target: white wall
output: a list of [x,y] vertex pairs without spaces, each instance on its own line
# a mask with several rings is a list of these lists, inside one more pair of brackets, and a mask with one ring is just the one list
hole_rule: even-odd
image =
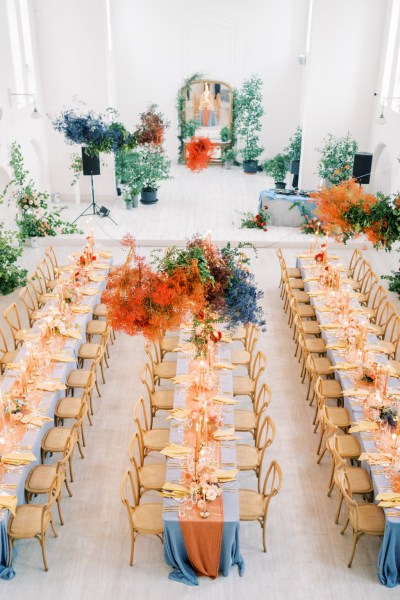
[[360,151],[373,151],[369,139],[375,104],[374,94],[379,76],[380,59],[385,30],[386,13],[388,2],[383,0],[314,0],[310,50],[305,68],[305,78],[303,129],[302,170],[299,184],[306,189],[313,189],[318,185],[317,166],[320,155],[315,149],[321,146],[326,133],[331,133],[337,136],[345,135],[348,130],[358,142]]

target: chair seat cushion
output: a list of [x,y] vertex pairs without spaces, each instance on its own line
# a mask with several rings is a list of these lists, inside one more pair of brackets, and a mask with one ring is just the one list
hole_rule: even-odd
[[373,489],[373,485],[369,473],[366,469],[359,467],[352,467],[346,466],[346,472],[350,485],[351,493],[370,493]]
[[96,304],[93,310],[93,315],[97,317],[106,317],[107,315],[107,308],[105,304],[103,303],[100,303]]
[[358,458],[361,453],[361,448],[357,438],[350,434],[340,435],[337,438],[337,450],[339,454],[342,458]]
[[335,379],[323,379],[321,387],[322,395],[326,398],[342,398],[342,389],[341,385],[339,381]]
[[400,377],[400,361],[393,360],[389,360],[388,363],[392,369],[396,372],[396,376],[399,377]]
[[350,416],[348,411],[346,408],[338,407],[326,407],[326,410],[328,418],[334,425],[340,428],[346,427],[350,425]]
[[53,427],[47,431],[42,440],[41,445],[42,449],[51,452],[61,452],[64,450],[66,442],[71,432],[70,428],[57,427]]
[[142,533],[150,533],[155,534],[163,532],[162,505],[153,503],[145,503],[136,507],[133,511],[132,517],[134,528]]
[[86,329],[86,333],[89,335],[101,335],[105,332],[107,325],[107,324],[105,320],[100,320],[96,319],[98,320],[90,320],[87,324]]
[[385,354],[389,355],[394,354],[396,349],[393,343],[389,341],[384,340],[380,340],[379,344],[382,348],[383,349]]
[[31,329],[24,329],[16,332],[15,337],[17,341],[23,342],[31,336],[35,334],[35,332]]
[[49,490],[53,480],[56,474],[56,465],[50,464],[44,465],[39,465],[33,468],[29,473],[25,482],[25,489],[33,493],[45,493]]
[[77,418],[81,408],[82,404],[82,397],[64,397],[59,400],[56,406],[55,411],[55,416],[62,418],[68,419],[72,419]]
[[254,412],[246,410],[234,410],[234,425],[236,431],[250,431],[254,429],[256,425],[256,416]]
[[[377,535],[383,535],[386,521],[384,511],[375,504],[370,503],[368,504],[362,504],[358,506],[358,530],[371,533]],[[354,521],[353,513],[350,513],[350,521],[353,527],[357,527],[356,523],[352,522]]]
[[259,453],[258,449],[252,446],[245,444],[239,444],[236,446],[237,466],[238,470],[252,470],[259,466]]
[[311,338],[305,340],[306,347],[309,352],[314,353],[320,354],[326,352],[326,345],[324,341],[320,338]]
[[95,359],[97,356],[98,351],[100,347],[100,344],[94,343],[83,343],[79,348],[78,353],[78,357],[79,357],[83,359]]
[[299,290],[293,290],[293,293],[298,303],[302,303],[309,304],[310,302],[310,298],[307,292]]
[[163,352],[172,352],[177,346],[179,342],[179,336],[164,336],[161,341],[161,348]]
[[300,278],[302,277],[301,270],[297,268],[287,268],[287,273],[290,279],[291,278]]
[[298,307],[298,313],[300,317],[305,318],[311,318],[315,317],[315,311],[313,307],[311,305],[307,304],[300,304]]
[[84,387],[87,385],[90,371],[83,369],[74,369],[69,374],[66,382],[67,386],[72,387]]
[[143,433],[144,445],[148,450],[160,451],[167,446],[169,439],[170,430],[166,428],[157,428],[155,429],[149,430]]
[[16,537],[26,538],[33,537],[41,532],[42,506],[31,504],[24,504],[16,507],[16,514],[9,524],[8,529],[10,534]]
[[265,503],[265,499],[263,495],[252,490],[244,489],[239,489],[239,508],[240,520],[255,520],[264,514]]
[[251,378],[244,376],[233,376],[233,395],[250,395],[254,393],[255,387],[255,382]]
[[289,283],[291,288],[294,290],[304,290],[304,282],[300,279],[290,279]]
[[318,374],[327,374],[332,373],[332,364],[328,358],[324,357],[318,357],[318,356],[314,358],[314,365],[315,369]]
[[153,490],[157,490],[161,489],[164,484],[166,480],[166,462],[161,464],[144,464],[139,470],[139,477],[141,486],[146,489]]
[[306,335],[319,335],[321,331],[319,324],[315,321],[307,320],[302,322],[302,327]]
[[164,362],[158,363],[154,365],[154,374],[161,379],[170,379],[176,376],[177,363],[173,361],[166,361]]
[[19,350],[16,350],[12,351],[6,351],[0,359],[0,363],[4,365],[8,363],[14,362],[19,352]]
[[159,390],[155,391],[152,395],[151,402],[154,408],[165,410],[169,410],[173,408],[174,394],[174,389],[167,390]]
[[250,360],[250,354],[248,351],[239,349],[233,349],[231,353],[231,360],[232,364],[242,365],[246,365],[249,364]]

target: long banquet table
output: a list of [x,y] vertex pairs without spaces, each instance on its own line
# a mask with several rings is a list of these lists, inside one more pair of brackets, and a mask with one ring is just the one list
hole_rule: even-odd
[[[394,587],[400,583],[400,509],[399,516],[393,516],[393,509],[384,509],[386,521],[384,536],[378,559],[378,575],[380,582],[388,587]],[[347,372],[335,370],[335,378],[339,380],[344,391],[344,405],[349,411],[352,423],[362,421],[364,417],[362,404],[354,397],[346,396],[345,391],[355,388]],[[371,477],[374,487],[374,495],[384,491],[388,485],[388,481],[383,475],[381,466],[371,466],[363,461],[362,466],[370,471]],[[370,432],[355,433],[359,441],[363,452],[377,452],[376,446]],[[318,307],[322,302],[323,297],[310,297],[310,302],[316,309],[317,322],[323,325],[329,323],[329,313],[318,311]],[[337,350],[327,349],[327,355],[333,365],[343,362],[343,355]],[[333,332],[328,330],[321,330],[321,336],[328,345],[336,342]],[[310,275],[310,271],[304,268],[306,261],[302,258],[297,258],[297,265],[301,270],[303,280]],[[317,282],[304,282],[304,289],[308,292],[317,290]],[[379,345],[379,340],[375,334],[368,334],[367,340],[369,344]],[[379,353],[375,356],[377,362],[387,363],[386,355]],[[389,377],[389,389],[398,386],[398,380]],[[355,298],[350,301],[353,306],[359,306],[358,300]],[[339,261],[331,260],[333,264]]]
[[[229,485],[230,491],[222,492],[223,512],[223,532],[219,571],[222,575],[227,576],[232,565],[238,565],[240,576],[244,574],[244,562],[240,553],[239,536],[239,509],[237,481]],[[182,534],[177,510],[163,513],[164,529],[164,555],[166,563],[174,569],[169,575],[170,579],[194,586],[199,585],[195,570],[189,560]],[[223,442],[221,446],[220,463],[232,463],[232,469],[236,464],[236,449],[235,442]],[[233,389],[232,373],[221,370],[219,374],[219,381],[221,392],[232,395]],[[174,466],[176,462],[168,459],[166,481],[179,480],[181,471],[179,467]],[[224,405],[223,410],[223,420],[225,426],[234,427],[234,414],[233,405]],[[177,362],[177,375],[187,373],[189,368],[189,359],[182,353],[178,353]],[[221,343],[218,346],[218,360],[230,363],[231,353],[229,344]],[[174,408],[186,408],[186,394],[182,393],[182,389],[176,388],[174,394]],[[183,434],[175,427],[171,427],[170,434],[170,442],[183,443]],[[203,523],[199,523],[205,534],[207,525],[207,518]],[[164,506],[172,506],[168,500],[164,498]],[[184,335],[182,331],[180,341],[185,342]]]
[[314,217],[315,205],[315,201],[308,196],[304,196],[293,194],[284,194],[272,189],[261,190],[259,195],[258,210],[267,205],[271,220],[270,224],[276,226],[299,227],[304,220],[298,206],[292,207],[294,202],[300,202],[308,207],[308,214]]
[[[41,461],[41,441],[47,430],[54,426],[53,421],[45,421],[40,428],[28,425],[24,434],[20,441],[21,448],[29,448],[38,460],[17,468],[8,468],[8,472],[5,472],[2,482],[2,493],[8,493],[7,484],[11,485],[12,493],[17,495],[19,505],[25,502],[24,493],[25,480],[31,468]],[[10,512],[4,508],[0,512],[0,579],[12,579],[15,575],[14,567],[8,567],[9,555],[7,528]],[[86,324],[92,317],[92,311],[87,313],[75,315],[74,323],[81,332],[82,339],[67,338],[63,347],[63,352],[67,352],[76,357],[79,347],[85,339]],[[41,400],[38,406],[42,417],[54,417],[55,408],[59,399],[66,392],[56,391],[54,392],[43,392]],[[106,280],[99,282],[90,282],[90,288],[97,288],[97,294],[89,296],[83,296],[82,305],[87,305],[92,309],[100,300],[102,292],[105,288]],[[76,363],[54,363],[51,378],[59,378],[62,382],[66,381],[71,370],[77,367]],[[10,390],[15,380],[12,371],[6,370],[4,377],[0,384],[0,389],[3,395]],[[24,343],[17,356],[16,362],[20,362],[26,354],[26,347]],[[96,274],[103,275],[105,271],[97,270]],[[112,262],[107,259],[102,259],[102,262]],[[47,303],[41,310],[46,311]]]

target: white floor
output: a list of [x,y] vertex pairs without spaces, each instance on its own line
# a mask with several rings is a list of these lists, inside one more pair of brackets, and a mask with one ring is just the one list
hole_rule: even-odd
[[[274,248],[260,248],[253,266],[257,279],[265,294],[263,305],[267,312],[268,331],[259,342],[268,359],[266,379],[274,392],[269,412],[277,424],[277,437],[269,452],[270,458],[278,459],[284,471],[284,484],[280,494],[271,503],[267,534],[268,554],[261,553],[261,530],[257,524],[243,523],[241,527],[241,548],[246,564],[246,572],[242,579],[234,568],[229,576],[212,581],[201,577],[199,588],[190,588],[168,580],[169,569],[164,562],[161,543],[155,539],[142,537],[137,541],[134,567],[128,567],[129,541],[127,518],[119,499],[119,482],[124,469],[128,466],[127,449],[133,430],[132,410],[136,398],[142,393],[138,376],[144,357],[142,340],[118,334],[117,343],[112,347],[111,368],[106,372],[107,384],[101,387],[102,397],[95,400],[94,427],[87,427],[86,459],[75,458],[74,496],[63,500],[66,525],[58,528],[59,538],[48,537],[49,573],[42,570],[39,545],[35,541],[17,542],[19,554],[15,561],[16,576],[14,580],[1,583],[0,597],[50,600],[57,596],[65,600],[88,599],[131,598],[140,600],[188,598],[239,600],[245,596],[256,599],[336,599],[342,597],[363,600],[399,597],[399,589],[385,589],[377,581],[376,566],[380,540],[365,538],[359,542],[353,568],[348,570],[346,564],[350,546],[350,533],[340,537],[338,526],[333,523],[337,497],[327,499],[328,461],[316,465],[316,437],[312,432],[312,411],[305,402],[305,390],[299,381],[299,366],[293,356],[293,344],[278,294],[279,267]],[[146,246],[150,240],[184,239],[198,231],[212,229],[222,240],[238,233],[223,216],[228,215],[243,202],[245,209],[256,202],[258,190],[265,186],[265,176],[246,178],[242,173],[234,174],[235,186],[230,179],[228,196],[223,193],[225,183],[233,173],[210,170],[193,180],[196,203],[188,189],[188,209],[180,212],[171,199],[171,214],[160,204],[149,209],[155,217],[153,225],[146,217],[140,218],[140,231],[131,226]],[[382,274],[397,266],[398,255],[368,250],[366,254],[377,273]],[[25,251],[23,262],[30,268],[38,262],[44,249]],[[123,259],[123,254],[105,233],[100,244],[113,250],[116,264]],[[79,241],[74,239],[68,244],[60,240],[57,251],[62,261]],[[212,203],[206,200],[208,191],[214,189],[215,213],[197,205],[202,196],[209,210]],[[290,265],[294,265],[296,251],[287,246],[284,252]],[[16,297],[16,293],[0,299],[0,312]],[[254,486],[254,478],[249,474],[240,477],[242,486]],[[269,235],[248,230],[239,231],[247,239],[254,239],[252,234]],[[338,252],[346,263],[352,251],[340,248]],[[244,190],[240,191],[241,181],[250,181]],[[300,234],[289,231],[289,241]],[[147,207],[141,207],[136,215],[145,214]],[[142,252],[148,256],[152,248],[147,246]],[[184,177],[182,187],[187,186],[188,178]],[[124,229],[131,225],[124,219]],[[252,198],[248,191],[254,185]],[[215,201],[220,192],[220,203]],[[160,222],[161,209],[164,221]]]

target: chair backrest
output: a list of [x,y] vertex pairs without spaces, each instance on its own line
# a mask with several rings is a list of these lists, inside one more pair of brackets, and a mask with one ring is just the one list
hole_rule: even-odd
[[377,275],[371,270],[366,273],[366,274],[362,282],[360,290],[361,293],[367,295],[367,306],[369,303],[370,297],[375,287],[378,283],[379,279]]
[[151,402],[152,395],[155,391],[154,380],[154,373],[151,365],[147,361],[140,372],[140,377],[141,381],[147,390],[148,396]]
[[36,305],[34,297],[31,292],[28,285],[20,290],[18,295],[26,310],[28,319],[30,326],[32,326],[34,320],[32,317],[33,313],[36,309]]
[[263,383],[259,390],[256,391],[254,403],[254,411],[256,415],[259,415],[261,410],[264,405],[268,407],[271,401],[272,397],[272,392],[267,383]]
[[41,296],[46,293],[45,283],[40,274],[36,270],[28,279],[28,283],[31,287],[31,288],[35,295],[38,306],[42,304],[40,301]]
[[269,503],[271,499],[278,494],[282,486],[283,480],[283,475],[281,467],[279,463],[275,460],[272,460],[267,470],[262,483],[260,487],[261,492],[267,500],[265,508],[265,514],[267,512]]
[[250,377],[255,381],[257,381],[261,375],[265,370],[267,364],[267,360],[265,355],[262,351],[258,351],[255,356],[253,363],[250,367]]
[[53,279],[51,271],[48,262],[44,259],[46,258],[42,258],[37,265],[36,271],[37,270],[45,284],[46,290],[49,289],[49,282]]
[[256,430],[255,443],[256,447],[264,453],[267,448],[272,444],[275,438],[276,434],[276,428],[275,424],[273,420],[270,416],[266,414],[266,408],[265,408],[259,420],[257,429]]
[[340,470],[337,474],[337,481],[339,485],[340,491],[342,492],[348,511],[349,517],[351,517],[353,527],[356,532],[358,529],[358,506],[354,499],[352,498],[352,494],[348,476],[345,470]]
[[367,273],[372,270],[370,263],[366,260],[362,260],[358,261],[353,272],[353,277],[355,281],[362,282]]
[[382,306],[377,317],[376,323],[382,328],[383,337],[386,337],[386,332],[392,320],[396,315],[396,308],[392,302],[386,301]]
[[139,483],[137,474],[128,469],[124,473],[121,481],[120,488],[120,492],[121,502],[126,506],[131,529],[134,530],[133,516],[133,512],[135,508],[139,502]]
[[374,292],[372,299],[370,298],[371,304],[367,304],[374,312],[373,318],[376,323],[383,304],[387,298],[388,294],[387,290],[382,286],[378,286]]
[[6,337],[2,329],[0,327],[0,357],[4,356],[9,350],[8,347],[8,345]]
[[51,519],[52,515],[52,510],[55,503],[60,493],[63,480],[59,473],[56,472],[52,482],[50,485],[46,504],[43,505],[41,519],[41,532],[43,536]]
[[21,321],[20,317],[16,303],[12,303],[11,305],[7,307],[3,314],[5,320],[9,326],[14,341],[14,345],[16,348],[16,341],[17,343],[16,336],[17,332],[22,329],[21,325]]
[[128,449],[130,461],[134,466],[135,470],[139,473],[139,469],[143,466],[144,460],[144,450],[142,445],[141,438],[138,432],[135,432],[131,438]]
[[283,255],[282,250],[280,247],[276,249],[276,254],[278,258],[279,259],[283,258]]
[[394,350],[391,355],[394,359],[397,355],[397,352],[400,340],[400,315],[396,314],[392,319],[386,329],[384,340],[391,342],[394,346]]
[[363,257],[362,258],[362,254],[359,249],[355,249],[352,255],[350,260],[349,267],[350,275],[352,275],[353,277],[354,271],[354,270],[358,262],[362,261]]
[[151,410],[149,410],[143,397],[140,397],[136,403],[134,407],[134,421],[138,429],[139,434],[141,438],[141,442],[144,448],[143,434],[147,431],[151,429],[152,423],[152,417]]
[[52,273],[53,274],[53,278],[56,278],[58,274],[58,261],[53,247],[52,246],[48,246],[45,251],[45,255],[51,265]]

